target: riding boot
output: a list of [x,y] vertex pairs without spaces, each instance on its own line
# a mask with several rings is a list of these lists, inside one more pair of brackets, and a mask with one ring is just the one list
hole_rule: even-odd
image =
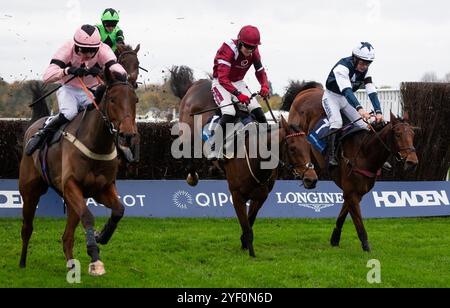
[[55,132],[56,132],[59,127],[69,121],[61,112],[60,114],[52,118],[49,123],[42,128],[37,131],[29,140],[25,148],[25,153],[29,156],[33,154],[35,150],[41,146],[45,140],[49,137]]
[[336,139],[336,134],[330,134],[328,138],[328,145],[329,149],[328,153],[329,165],[332,166],[337,166],[338,164],[338,162],[335,153],[336,147],[335,143]]
[[262,123],[267,123],[267,120],[263,111],[262,108],[257,108],[252,111],[251,112],[252,116],[253,115],[257,122]]
[[[220,127],[222,131],[222,138],[223,136],[222,143],[222,148],[225,146],[227,134],[226,133],[226,127],[227,123],[233,123],[234,121],[234,116],[232,115],[227,114],[223,114],[219,121],[217,126],[216,127],[216,131]],[[214,153],[216,148],[216,143],[218,143],[218,140],[216,140],[212,143],[211,148],[211,153]],[[209,157],[211,158],[215,158],[214,154],[213,157]],[[216,132],[213,134],[216,135]],[[218,144],[219,148],[221,147]]]

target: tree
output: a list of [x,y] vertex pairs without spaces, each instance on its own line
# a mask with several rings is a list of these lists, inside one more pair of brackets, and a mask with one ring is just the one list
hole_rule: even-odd
[[439,80],[436,73],[432,71],[429,71],[424,74],[421,79],[422,82],[439,82]]

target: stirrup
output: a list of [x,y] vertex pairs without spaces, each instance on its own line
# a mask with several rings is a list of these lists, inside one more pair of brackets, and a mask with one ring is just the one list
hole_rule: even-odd
[[334,157],[330,159],[328,163],[329,163],[330,166],[338,166],[338,162],[335,157]]

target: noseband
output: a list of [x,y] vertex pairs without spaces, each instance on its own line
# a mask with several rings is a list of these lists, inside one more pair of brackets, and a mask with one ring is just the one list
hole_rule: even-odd
[[[296,164],[287,164],[281,160],[280,161],[281,165],[286,168],[293,174],[295,178],[298,178],[303,179],[305,173],[309,170],[314,169],[314,165],[312,162],[308,162],[303,166]],[[293,133],[286,136],[285,137],[283,141],[287,144],[287,140],[291,138],[297,137],[306,136],[305,132],[296,132],[298,133]],[[299,168],[302,168],[300,173],[296,170]]]

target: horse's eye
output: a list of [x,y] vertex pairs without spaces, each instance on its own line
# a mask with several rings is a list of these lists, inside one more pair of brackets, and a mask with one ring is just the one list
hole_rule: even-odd
[[401,135],[398,133],[396,133],[395,136],[396,138],[400,138]]
[[289,150],[291,153],[295,153],[296,152],[296,148],[294,147],[290,147]]

